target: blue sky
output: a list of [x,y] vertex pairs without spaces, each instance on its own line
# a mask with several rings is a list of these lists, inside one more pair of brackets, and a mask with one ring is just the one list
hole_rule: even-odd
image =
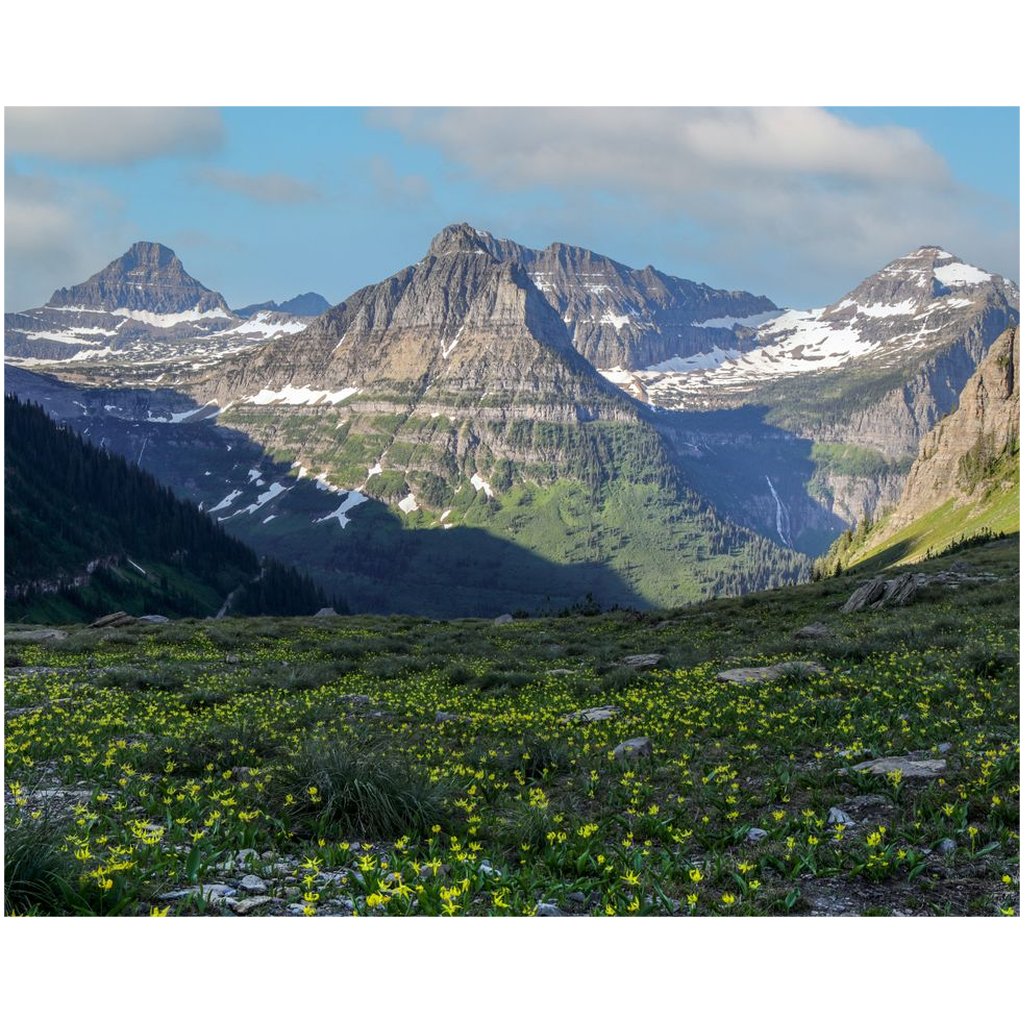
[[334,302],[420,258],[441,226],[461,220],[538,247],[556,240],[582,244],[634,266],[652,265],[672,274],[769,295],[781,305],[814,306],[832,301],[878,267],[923,243],[936,243],[991,271],[1019,279],[1019,112],[1017,108],[906,108],[530,109],[366,110],[346,108],[106,109],[38,108],[6,112],[6,310],[43,303],[55,288],[82,280],[139,239],[161,241],[175,249],[189,271],[235,306],[312,290]]

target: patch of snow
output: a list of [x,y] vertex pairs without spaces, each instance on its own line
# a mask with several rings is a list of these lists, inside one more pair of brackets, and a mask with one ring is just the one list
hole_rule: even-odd
[[255,316],[232,328],[216,333],[216,337],[233,334],[245,335],[252,334],[258,334],[268,337],[278,334],[292,334],[300,332],[309,325],[300,321],[289,321],[271,322],[269,311],[260,311]]
[[613,325],[618,332],[623,327],[629,324],[630,320],[628,315],[617,315],[607,311],[600,319],[599,323]]
[[470,481],[476,491],[483,490],[486,496],[490,498],[494,496],[493,490],[487,482],[476,472],[471,477]]
[[[121,307],[110,314],[141,322],[153,327],[168,328],[183,323],[197,322],[210,319],[224,319],[231,320],[236,318],[226,309],[209,310],[201,312],[196,308],[175,313],[155,313],[145,310],[131,310]],[[108,312],[106,311],[91,311],[95,312]]]
[[270,485],[268,490],[260,494],[255,502],[233,514],[235,515],[246,514],[251,514],[261,509],[263,505],[290,489],[277,482],[275,482]]
[[918,302],[913,299],[907,299],[902,302],[893,304],[875,304],[867,306],[855,306],[855,315],[861,315],[871,318],[880,318],[909,315],[918,309]]
[[126,557],[127,562],[144,576],[148,576],[148,572],[135,562],[131,559]]
[[271,514],[265,518],[261,523],[264,524],[268,523],[275,518],[276,518],[276,514]]
[[634,379],[632,371],[625,370],[619,366],[607,369],[599,369],[599,373],[612,383],[621,386],[631,383]]
[[442,341],[441,350],[442,358],[446,359],[456,347],[464,330],[465,325],[463,323],[459,328],[450,344],[446,345]]
[[240,496],[242,492],[238,490],[233,490],[231,493],[215,506],[209,510],[211,513],[216,512],[229,507],[236,498]]
[[418,511],[419,507],[413,494],[411,493],[406,496],[398,503],[398,507],[407,514]]
[[265,388],[255,395],[244,399],[245,403],[261,405],[277,404],[286,405],[336,404],[359,392],[359,388],[344,388],[338,391],[313,390],[308,387],[295,387],[288,385],[279,391],[275,391]]
[[716,346],[710,351],[687,357],[678,356],[646,368],[654,372],[674,372],[687,373],[692,371],[713,369],[723,364],[728,360],[741,358],[742,353],[737,350],[723,349]]
[[323,517],[313,520],[314,524],[325,522],[332,519],[337,519],[342,529],[346,527],[350,520],[346,513],[355,507],[367,501],[367,497],[359,491],[350,491],[336,510]]
[[962,284],[972,285],[981,284],[992,279],[992,275],[971,265],[957,262],[941,266],[933,267],[933,276],[943,284],[947,286]]
[[729,316],[713,318],[700,322],[696,322],[691,326],[702,328],[726,328],[731,329],[737,327],[756,327],[778,315],[779,310],[771,310],[742,317]]
[[147,421],[152,422],[175,423],[180,423],[186,420],[197,412],[196,408],[177,413],[170,413],[168,417],[153,417],[151,410],[147,410]]
[[382,473],[382,468],[379,461],[369,469],[368,474],[368,479],[373,476],[378,475]]

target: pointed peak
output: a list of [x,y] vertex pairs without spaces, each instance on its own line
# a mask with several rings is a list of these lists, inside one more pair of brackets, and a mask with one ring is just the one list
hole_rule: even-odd
[[460,253],[481,253],[490,255],[493,238],[488,232],[480,231],[464,221],[463,223],[447,225],[432,239],[427,256],[442,256]]
[[137,241],[130,246],[120,259],[125,263],[135,265],[142,265],[160,267],[167,266],[180,261],[173,250],[159,242]]

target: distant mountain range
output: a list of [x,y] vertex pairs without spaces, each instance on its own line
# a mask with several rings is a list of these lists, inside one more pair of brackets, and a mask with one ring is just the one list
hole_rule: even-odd
[[323,296],[312,292],[303,293],[281,303],[270,301],[254,304],[235,310],[236,316],[248,318],[261,311],[285,313],[299,316],[314,317],[319,315],[329,309],[331,305]]
[[[304,566],[328,589],[347,594],[354,608],[453,614],[564,606],[590,592],[607,604],[669,604],[796,579],[845,527],[896,502],[923,435],[948,412],[994,339],[1020,316],[1017,286],[929,245],[893,262],[831,306],[803,313],[781,310],[765,296],[719,290],[559,243],[537,251],[458,223],[437,234],[421,261],[305,320],[292,301],[230,312],[161,246],[135,251],[43,309],[7,317],[8,385],[134,460],[201,505],[254,548]],[[89,341],[92,324],[57,323],[70,304],[82,316],[123,316],[112,341]],[[125,306],[127,288],[137,283],[155,310]],[[37,314],[49,331],[29,330],[23,318]],[[187,313],[195,319],[147,324]],[[43,362],[61,381],[37,373]]]

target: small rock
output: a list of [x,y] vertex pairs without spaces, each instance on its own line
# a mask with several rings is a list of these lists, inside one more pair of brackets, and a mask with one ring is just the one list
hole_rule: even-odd
[[89,628],[100,628],[109,627],[118,628],[129,625],[135,622],[135,618],[122,611],[118,611],[101,617],[91,623]]
[[277,902],[274,898],[266,895],[255,895],[240,901],[232,901],[231,909],[235,913],[242,916],[246,915],[258,907]]
[[236,654],[232,653],[225,656],[225,664],[238,664],[240,661],[240,657]]
[[573,670],[566,668],[554,668],[547,670],[546,674],[550,676],[560,676],[573,674]]
[[748,830],[746,837],[747,841],[754,844],[759,843],[766,839],[769,833],[765,830],[757,827],[753,827]]
[[830,807],[828,815],[828,824],[837,824],[845,826],[851,826],[855,824],[854,819],[839,807]]
[[315,613],[314,617],[324,617],[337,616],[338,612],[332,607],[325,607],[320,609]]
[[947,856],[953,854],[957,848],[957,843],[951,838],[946,837],[942,839],[937,845],[936,850],[940,855]]
[[653,756],[653,745],[649,737],[637,737],[625,741],[613,749],[613,756],[618,759],[628,759]]
[[818,663],[809,661],[787,661],[768,666],[755,666],[731,669],[720,672],[717,677],[718,681],[736,683],[740,685],[751,686],[762,682],[774,680],[786,675],[803,676],[826,674],[826,669]]
[[842,809],[857,822],[861,824],[878,824],[886,822],[890,817],[894,806],[890,798],[882,794],[862,794],[849,800],[844,804]]
[[663,655],[655,653],[632,655],[625,657],[620,661],[623,666],[638,668],[652,668],[657,666],[663,659]]
[[481,873],[489,877],[501,877],[501,872],[493,867],[488,860],[484,859],[480,863],[478,868]]
[[903,778],[936,778],[946,769],[946,759],[911,760],[905,757],[885,757],[863,762],[853,766],[851,770],[865,772],[875,775],[884,775],[894,771],[900,771]]
[[582,892],[573,892],[568,894],[568,900],[574,903],[581,904],[585,904],[587,900],[585,894]]
[[493,625],[504,625],[513,623],[513,618],[511,614],[506,613],[496,617],[493,621]]
[[149,615],[144,615],[139,617],[139,621],[160,624],[171,622],[169,618],[165,616],[157,614],[151,614]]
[[185,889],[177,890],[167,893],[162,898],[172,900],[182,899],[195,895],[200,895],[211,902],[216,902],[225,898],[234,896],[236,891],[233,887],[222,884],[206,884],[201,886],[197,885]]
[[554,917],[565,916],[563,911],[555,904],[551,903],[538,903],[535,910],[535,916],[544,917]]
[[260,878],[253,874],[247,874],[240,880],[239,887],[246,892],[255,895],[262,895],[266,893],[267,889],[266,883]]
[[233,859],[236,864],[244,864],[252,860],[256,860],[260,859],[256,850],[251,848],[245,848],[236,852]]
[[458,721],[460,717],[456,714],[440,711],[438,711],[435,716],[435,723],[440,724],[446,722]]
[[283,893],[286,898],[294,898],[300,896],[302,891],[300,887],[296,886],[289,886],[284,888]]
[[794,639],[811,640],[823,640],[832,639],[833,635],[831,631],[825,624],[819,622],[816,622],[805,625],[794,632]]
[[608,720],[622,712],[620,707],[607,705],[584,709],[565,715],[559,720],[563,723],[578,721],[585,723]]
[[952,743],[948,742],[942,742],[937,745],[937,749],[938,753],[943,754],[947,753],[952,750]]

